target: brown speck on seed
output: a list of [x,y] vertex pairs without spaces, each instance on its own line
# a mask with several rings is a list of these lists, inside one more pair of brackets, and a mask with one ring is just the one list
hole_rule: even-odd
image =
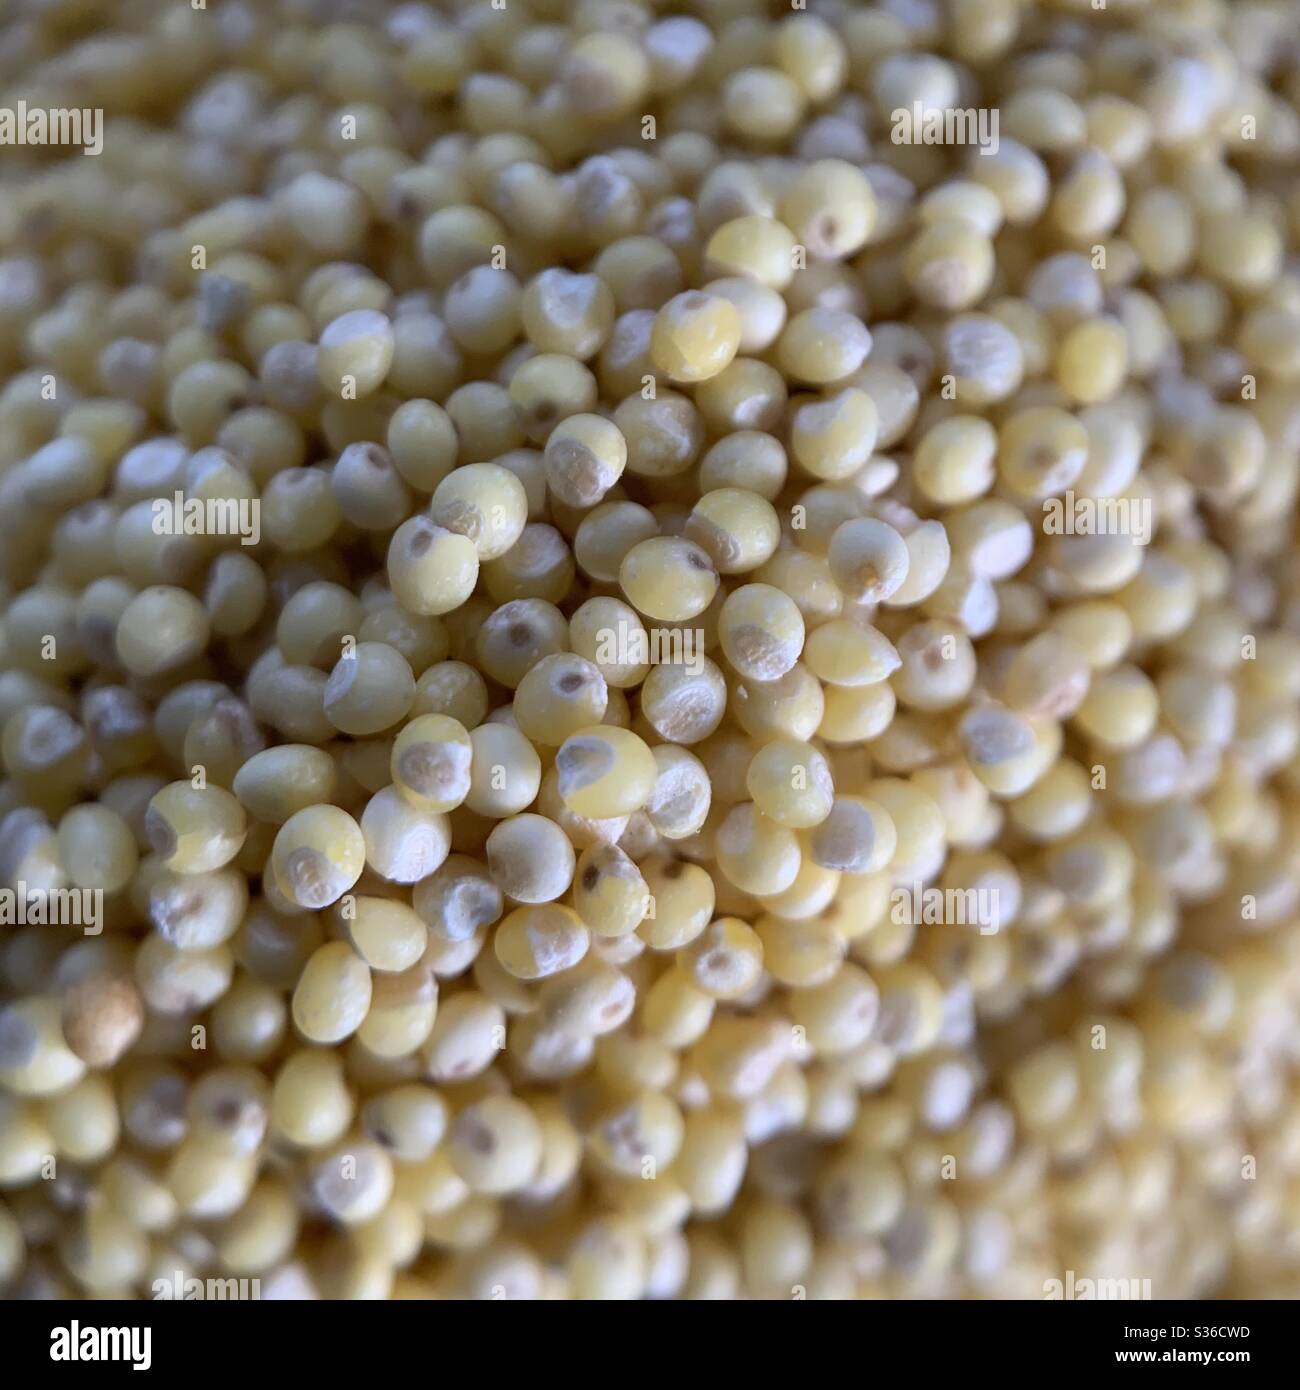
[[145,836],[151,848],[163,858],[170,857],[176,850],[178,841],[173,828],[161,814],[151,807],[145,812],[144,823]]
[[238,1121],[243,1113],[243,1105],[234,1097],[227,1097],[219,1101],[213,1110],[213,1117],[222,1127],[233,1127]]
[[457,1122],[457,1136],[474,1152],[483,1156],[491,1155],[497,1147],[497,1140],[491,1129],[473,1116],[462,1116]]

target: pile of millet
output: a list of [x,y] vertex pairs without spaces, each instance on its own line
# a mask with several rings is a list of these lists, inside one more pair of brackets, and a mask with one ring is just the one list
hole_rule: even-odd
[[[562,1299],[1042,1298],[1054,1279],[1148,1279],[1155,1297],[1300,1295],[1300,37],[1286,1],[776,0],[15,0],[0,27],[0,106],[103,109],[103,150],[0,146],[0,886],[0,1286],[9,1297],[151,1297],[156,1280],[248,1278],[265,1298]],[[994,113],[997,146],[894,142],[896,111]],[[178,495],[205,517],[247,517],[255,528],[159,526]],[[42,920],[75,889],[103,906],[94,925]],[[1050,507],[1127,526],[1050,528]]]

